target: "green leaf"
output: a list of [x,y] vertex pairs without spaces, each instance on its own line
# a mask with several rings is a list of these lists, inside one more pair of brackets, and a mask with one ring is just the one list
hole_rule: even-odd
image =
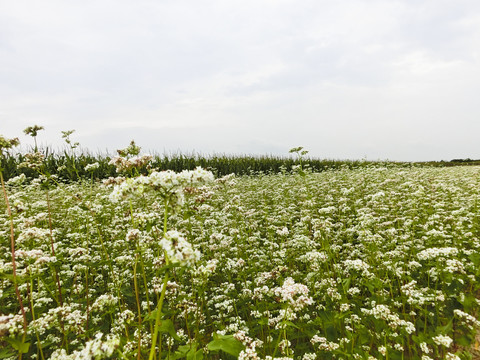
[[3,359],[15,356],[16,354],[7,349],[1,349],[0,352],[0,359]]
[[454,321],[453,317],[446,325],[438,328],[440,334],[446,334],[453,330],[453,319]]
[[370,333],[366,330],[365,329],[361,329],[359,332],[357,329],[358,336],[357,343],[363,345],[370,343],[372,337]]
[[469,257],[470,259],[477,267],[480,266],[480,254],[476,253],[471,253]]
[[233,335],[222,335],[214,334],[214,339],[207,346],[208,350],[213,351],[222,351],[228,354],[238,357],[241,351],[245,349],[244,345],[238,340],[233,337]]
[[171,356],[171,359],[174,360],[181,359],[186,357],[187,360],[203,360],[203,349],[201,349],[197,350],[197,344],[195,343],[190,344],[192,345],[184,345],[180,346],[173,356]]
[[389,359],[396,360],[400,360],[404,359],[404,355],[402,353],[395,351],[389,351]]
[[158,326],[158,331],[161,333],[167,333],[173,338],[178,341],[180,341],[181,340],[177,334],[172,321],[169,319],[165,320],[162,320],[159,327]]
[[189,352],[191,347],[188,345],[182,345],[181,347],[180,345],[178,349],[171,358],[174,360],[180,359],[186,357],[187,353]]
[[465,294],[463,300],[463,302],[461,302],[464,306],[466,311],[468,312],[469,310],[474,309],[477,303],[476,300],[477,300],[475,296],[471,294]]
[[297,329],[300,329],[300,327],[296,325],[292,322],[287,320],[288,321],[284,321],[284,324],[289,325],[287,326],[293,327]]
[[268,318],[262,318],[258,320],[257,323],[260,325],[268,325]]
[[20,353],[27,353],[29,349],[30,343],[25,343],[24,340],[20,339],[7,339],[9,338],[5,339],[12,345],[12,347]]
[[464,346],[470,346],[473,342],[475,338],[472,334],[464,334],[463,336],[454,338],[457,344]]
[[429,337],[426,335],[422,333],[419,333],[419,335],[412,335],[412,340],[415,342],[413,343],[419,344],[427,341]]
[[326,324],[334,323],[333,322],[334,318],[331,313],[332,312],[319,311],[318,316],[321,320],[323,322]]
[[203,349],[201,349],[197,351],[194,350],[196,350],[196,346],[190,350],[187,354],[186,360],[203,360]]
[[13,282],[13,274],[4,273],[0,273],[0,278],[4,278]]
[[[151,313],[145,316],[144,319],[144,320],[149,321],[154,321],[156,318],[157,311],[158,309],[156,307],[155,309],[151,311]],[[165,315],[162,311],[161,314],[160,318],[161,318]]]

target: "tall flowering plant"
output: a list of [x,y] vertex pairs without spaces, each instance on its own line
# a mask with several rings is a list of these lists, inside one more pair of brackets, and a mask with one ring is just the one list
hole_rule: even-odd
[[[164,301],[172,267],[189,267],[202,255],[185,238],[181,233],[175,230],[168,231],[167,226],[169,213],[174,212],[183,204],[185,189],[191,189],[214,181],[213,173],[198,167],[192,171],[186,170],[179,173],[171,171],[154,171],[149,174],[126,179],[119,184],[115,185],[109,198],[115,203],[132,196],[140,196],[146,192],[153,192],[163,204],[164,217],[162,236],[158,243],[159,247],[158,256],[163,258],[166,269],[163,278],[160,294],[155,311],[155,321],[151,336],[152,340],[149,356],[149,360],[154,359],[156,355],[158,336],[162,327],[170,322],[162,320],[162,309]],[[158,349],[161,355],[161,341]]]

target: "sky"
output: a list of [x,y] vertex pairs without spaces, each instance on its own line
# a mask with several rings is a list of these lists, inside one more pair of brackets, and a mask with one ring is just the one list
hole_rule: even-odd
[[36,124],[46,127],[38,136],[39,144],[62,148],[61,131],[75,129],[72,139],[93,152],[125,148],[132,139],[146,152],[220,154],[287,155],[290,148],[303,145],[316,158],[409,161],[448,160],[459,158],[480,158],[480,0],[138,0],[0,0],[0,135],[19,138],[24,146],[32,146],[33,140],[22,133],[24,128]]

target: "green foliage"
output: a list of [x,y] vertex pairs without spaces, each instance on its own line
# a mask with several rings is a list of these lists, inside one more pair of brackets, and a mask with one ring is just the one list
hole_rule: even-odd
[[26,343],[24,339],[20,338],[7,338],[6,340],[19,354],[28,352],[30,347],[30,343]]
[[[427,353],[432,359],[444,359],[449,352],[467,360],[474,340],[480,275],[478,200],[480,186],[477,169],[467,167],[442,169],[428,168],[371,167],[350,170],[345,168],[317,173],[225,177],[196,190],[188,188],[178,206],[162,202],[168,198],[158,191],[133,188],[114,201],[112,188],[91,182],[54,183],[48,188],[51,204],[46,203],[46,190],[36,184],[7,184],[14,215],[19,287],[26,306],[35,310],[27,312],[29,331],[23,345],[20,340],[21,320],[11,274],[8,232],[0,236],[0,281],[1,287],[0,312],[8,315],[9,329],[15,329],[1,345],[7,348],[0,356],[26,351],[25,359],[43,350],[46,359],[56,350],[63,349],[70,355],[90,344],[108,344],[127,359],[148,358],[153,333],[158,334],[155,351],[158,358],[183,359],[234,359],[244,350],[255,352],[259,358],[317,355],[316,359],[387,357],[393,359],[416,359]],[[187,267],[166,261],[164,228],[177,230],[202,255]],[[56,255],[51,254],[49,213]],[[4,203],[0,203],[0,215],[3,222],[7,220]],[[145,179],[138,177],[125,180],[126,185]],[[60,291],[55,276],[57,271],[61,280]],[[171,244],[181,244],[179,236]]]
[[[366,167],[374,165],[386,165],[382,162],[367,162],[358,160],[341,160],[306,158],[296,158],[268,155],[257,156],[249,155],[235,155],[217,154],[208,156],[196,154],[171,154],[157,155],[153,158],[151,167],[160,170],[172,170],[178,172],[185,170],[192,170],[199,166],[212,171],[219,177],[233,173],[241,175],[270,174],[295,171],[302,164],[308,164],[311,172],[319,172],[334,169],[348,168],[352,169]],[[42,151],[45,156],[44,165],[47,172],[52,175],[56,175],[61,181],[68,182],[91,178],[100,179],[117,176],[115,166],[109,163],[112,158],[108,155],[94,154],[87,152],[73,154],[68,150],[57,152],[47,148]],[[8,153],[0,161],[4,171],[4,176],[6,180],[24,173],[27,177],[34,178],[38,176],[36,171],[26,168],[19,169],[18,165],[25,161],[25,155],[20,153]],[[98,163],[99,167],[92,172],[85,170],[86,165]],[[147,173],[147,168],[142,168],[141,173]],[[406,163],[395,165],[411,166]]]
[[214,338],[207,346],[208,350],[213,352],[222,351],[228,354],[232,355],[236,357],[240,354],[241,351],[245,349],[245,346],[231,335],[224,335],[214,334],[213,337]]
[[[5,202],[0,202],[0,220],[13,228],[0,231],[0,359],[11,356],[29,358],[59,358],[188,359],[232,359],[237,357],[327,359],[349,358],[428,359],[474,358],[475,333],[480,324],[475,317],[480,311],[480,221],[478,204],[480,184],[477,168],[421,168],[407,164],[327,161],[305,158],[308,152],[301,147],[290,149],[298,158],[177,155],[152,158],[140,155],[140,149],[133,141],[113,159],[78,152],[78,144],[71,141],[72,130],[63,133],[68,149],[57,154],[48,149],[26,154],[10,153],[17,141],[1,138],[2,165],[11,180],[3,188],[5,200],[10,199],[11,216]],[[218,179],[203,169],[179,173],[200,166],[214,170]],[[94,180],[118,175],[103,184]],[[222,176],[233,172],[241,176]]]

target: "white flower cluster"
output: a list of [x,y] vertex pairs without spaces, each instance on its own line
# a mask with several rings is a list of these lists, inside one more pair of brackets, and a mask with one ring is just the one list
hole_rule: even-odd
[[282,286],[274,289],[274,293],[281,298],[281,301],[289,303],[295,310],[299,310],[303,309],[307,305],[311,305],[313,302],[312,298],[308,296],[309,289],[306,285],[296,283],[292,278],[287,278]]
[[235,174],[233,173],[231,173],[215,180],[216,183],[220,184],[224,184],[229,186],[233,186],[237,183],[235,179]]
[[431,351],[428,346],[427,343],[423,342],[421,344],[420,342],[420,347],[423,353],[428,354],[431,352]]
[[111,356],[120,343],[120,339],[116,336],[107,335],[106,339],[102,341],[103,334],[100,332],[98,332],[93,340],[88,341],[83,349],[79,351],[75,351],[69,355],[67,353],[64,349],[56,350],[49,359],[51,360],[96,360],[105,359]]
[[450,347],[453,341],[449,336],[443,335],[439,335],[437,336],[432,338],[433,341],[438,345],[439,345],[443,346],[447,348]]
[[195,170],[185,170],[179,173],[170,170],[158,172],[154,171],[149,176],[141,176],[138,178],[138,182],[156,189],[162,189],[168,192],[174,190],[179,187],[193,187],[214,181],[213,173],[198,166]]
[[314,250],[306,253],[298,258],[299,261],[303,262],[309,266],[312,272],[320,271],[321,268],[328,258],[326,254],[324,252],[316,251],[318,250]]
[[15,177],[9,179],[6,183],[8,185],[14,186],[18,186],[24,183],[26,179],[25,173],[24,175],[23,173]]
[[149,188],[159,192],[160,196],[168,197],[175,196],[180,204],[183,199],[183,189],[189,187],[194,187],[214,181],[213,173],[198,167],[194,170],[185,170],[179,173],[170,170],[158,172],[156,170],[147,176],[141,176],[134,178],[128,179],[120,184],[115,186],[110,198],[112,201],[116,202],[127,195],[138,192],[141,193],[147,188]]
[[34,153],[29,153],[25,154],[25,161],[19,164],[18,163],[18,168],[28,168],[36,170],[38,170],[42,167],[45,157],[44,153],[38,152],[32,152]]
[[205,277],[207,277],[213,274],[215,271],[219,262],[218,259],[210,259],[212,260],[208,260],[206,264],[198,266],[197,270],[196,268],[196,273],[199,274],[200,274]]
[[81,307],[77,304],[71,304],[49,309],[48,312],[43,314],[35,320],[29,323],[28,327],[41,335],[45,333],[48,330],[54,328],[61,331],[67,331],[78,335],[85,332],[86,314],[78,309]]
[[372,275],[369,270],[370,266],[362,260],[361,259],[357,259],[351,260],[352,259],[347,259],[343,261],[344,271],[345,275],[349,276],[348,275],[351,270],[354,270],[358,272],[361,272],[363,276],[367,277],[371,277]]
[[148,164],[153,158],[150,154],[145,154],[140,156],[134,156],[130,158],[119,156],[114,157],[110,160],[109,164],[115,166],[118,173],[128,171],[134,168],[141,168]]
[[416,329],[413,323],[404,320],[399,318],[397,314],[392,312],[388,306],[382,304],[376,305],[372,304],[373,306],[371,310],[363,308],[361,308],[362,313],[373,316],[376,319],[382,320],[386,321],[391,328],[395,329],[399,327],[404,329],[408,334],[414,333]]
[[248,347],[241,351],[238,357],[238,360],[259,360],[261,359],[258,355],[256,351],[255,347],[251,346],[253,347]]
[[110,307],[116,304],[118,300],[114,295],[110,294],[102,294],[95,300],[91,307],[91,311],[94,311],[101,312]]
[[383,346],[379,346],[378,349],[378,351],[384,356],[386,355],[387,349],[386,347],[382,345]]
[[454,314],[458,317],[471,328],[473,329],[474,327],[479,328],[480,328],[480,321],[479,321],[473,316],[458,309],[454,309]]
[[198,250],[194,249],[192,245],[177,231],[171,230],[166,233],[164,237],[159,241],[160,245],[164,250],[168,257],[170,262],[175,263],[187,264],[191,264],[200,259],[201,254]]
[[461,360],[461,358],[455,354],[453,354],[449,352],[445,355],[445,360]]
[[402,293],[407,296],[407,303],[412,304],[419,305],[423,305],[427,303],[435,302],[437,296],[427,294],[428,288],[423,288],[421,289],[416,287],[417,281],[413,280],[408,283],[402,286],[401,289]]
[[314,335],[311,340],[312,344],[317,346],[319,350],[324,351],[333,351],[339,348],[339,344],[332,342],[328,341],[325,337],[321,337],[317,335]]
[[0,338],[7,335],[14,336],[23,333],[23,319],[22,315],[16,314],[18,315],[7,314],[9,315],[0,315]]
[[100,166],[101,165],[97,162],[94,163],[85,165],[87,166],[85,166],[85,171],[93,171],[99,168]]
[[459,253],[457,248],[450,247],[440,248],[436,248],[432,247],[434,248],[430,248],[423,250],[417,254],[418,259],[421,260],[430,260],[435,259],[441,257],[445,258],[451,256],[455,256]]
[[268,322],[269,326],[274,327],[276,328],[274,329],[284,329],[288,326],[287,325],[284,321],[289,321],[291,322],[297,319],[297,315],[293,308],[286,308],[288,309],[283,309],[279,310],[279,313],[277,317],[273,317],[269,318]]
[[30,250],[15,250],[16,260],[18,261],[17,265],[19,268],[24,267],[23,272],[27,272],[31,274],[38,274],[45,270],[45,267],[41,266],[46,263],[54,262],[58,259],[54,256],[50,256],[45,254],[42,250],[38,249],[34,249]]
[[457,272],[463,274],[465,274],[465,268],[462,262],[457,259],[447,259],[445,268],[443,270],[447,273],[453,273]]
[[47,240],[49,237],[49,230],[35,227],[30,227],[32,228],[27,228],[22,231],[18,236],[16,242],[17,240],[17,244],[22,244],[29,241],[34,240],[38,241],[41,240]]
[[248,336],[244,330],[239,330],[232,336],[236,339],[241,342],[245,347],[245,349],[241,351],[238,357],[239,360],[260,360],[262,359],[257,353],[256,347],[262,347],[263,343],[261,340],[257,339],[255,340]]
[[276,233],[281,236],[285,236],[289,235],[289,231],[287,227],[284,227],[281,229],[276,230]]
[[57,259],[54,257],[49,257],[44,254],[43,250],[39,249],[34,249],[30,250],[16,250],[15,252],[15,256],[20,259],[27,259],[25,260],[41,263],[52,261],[54,261]]

